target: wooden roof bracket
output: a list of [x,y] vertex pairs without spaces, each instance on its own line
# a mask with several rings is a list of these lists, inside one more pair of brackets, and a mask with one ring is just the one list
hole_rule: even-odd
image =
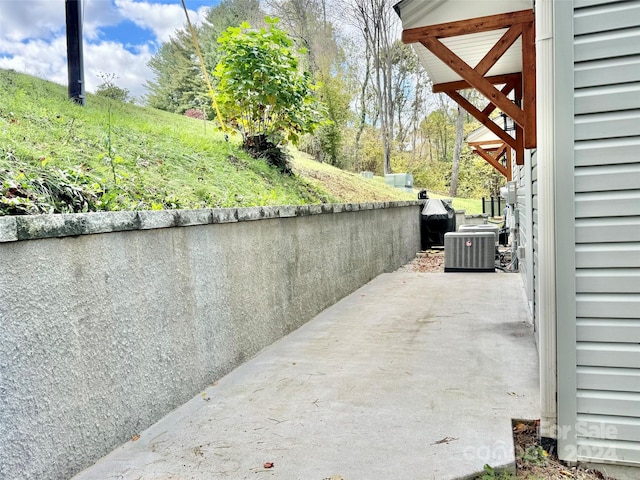
[[[471,150],[482,158],[501,174],[506,177],[507,181],[512,181],[512,172],[511,157],[512,148],[503,142],[500,146],[489,147],[488,145],[495,145],[497,142],[468,142],[469,146],[473,148]],[[506,161],[504,166],[500,160],[503,156]]]
[[[516,163],[520,165],[524,164],[524,148],[535,148],[537,143],[535,102],[536,98],[535,18],[532,10],[519,11],[404,30],[402,36],[403,43],[421,43],[433,54],[457,73],[464,80],[433,85],[433,93],[445,93],[496,135],[516,152]],[[474,68],[470,66],[442,43],[440,39],[450,37],[507,28],[506,32]],[[486,74],[515,42],[520,36],[522,47],[522,72],[487,77]],[[497,107],[515,122],[515,138],[502,130],[489,116]],[[461,95],[458,90],[474,88],[490,102],[483,110],[479,110]],[[514,102],[506,97],[514,90]],[[499,91],[495,85],[505,85]]]

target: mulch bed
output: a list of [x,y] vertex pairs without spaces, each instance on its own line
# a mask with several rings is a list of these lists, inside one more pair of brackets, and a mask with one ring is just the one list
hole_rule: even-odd
[[444,273],[444,248],[440,249],[432,249],[419,252],[414,260],[400,268],[398,271],[411,272],[419,272],[423,273],[427,272],[432,273]]
[[572,467],[566,465],[557,458],[554,453],[549,453],[543,450],[539,443],[537,431],[538,423],[534,422],[514,422],[514,440],[516,459],[516,478],[531,480],[564,480],[568,479],[587,480],[614,480],[598,471],[577,466]]

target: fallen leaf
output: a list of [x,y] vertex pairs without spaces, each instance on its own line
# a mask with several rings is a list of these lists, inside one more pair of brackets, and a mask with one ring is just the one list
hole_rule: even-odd
[[520,422],[515,425],[514,430],[517,433],[522,433],[526,431],[528,427],[527,426],[526,424]]
[[264,468],[266,469],[270,469],[274,467],[274,463],[272,462],[265,462],[264,464]]
[[138,434],[136,435],[134,435],[131,439],[132,442],[134,442],[138,440],[139,438],[140,440],[140,435]]

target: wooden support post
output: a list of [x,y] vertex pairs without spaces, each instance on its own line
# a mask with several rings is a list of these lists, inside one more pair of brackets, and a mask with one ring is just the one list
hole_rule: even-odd
[[523,25],[522,44],[523,55],[522,62],[522,86],[523,90],[522,107],[525,115],[524,132],[524,148],[535,148],[537,143],[536,118],[536,63],[535,40],[535,26],[533,21]]

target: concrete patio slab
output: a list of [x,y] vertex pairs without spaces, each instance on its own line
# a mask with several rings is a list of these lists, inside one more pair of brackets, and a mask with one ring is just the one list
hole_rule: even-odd
[[436,480],[468,478],[482,471],[484,464],[508,468],[514,465],[511,418],[537,418],[539,414],[537,355],[520,275],[497,273],[394,273],[381,275],[223,378],[148,429],[77,476],[74,480],[103,479],[253,479]]

